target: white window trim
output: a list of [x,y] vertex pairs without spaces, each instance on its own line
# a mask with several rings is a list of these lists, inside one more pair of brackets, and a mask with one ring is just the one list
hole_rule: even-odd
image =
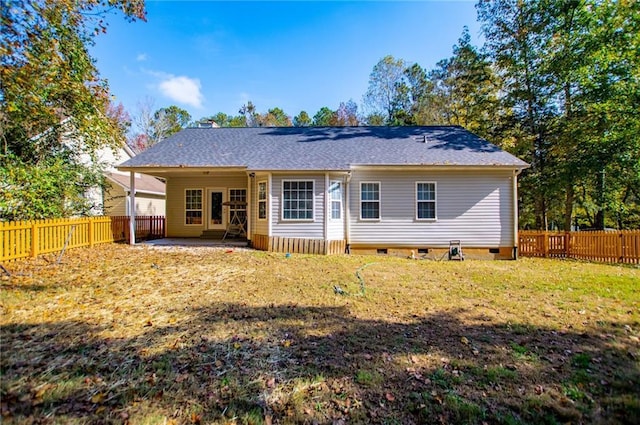
[[[205,224],[205,212],[204,210],[205,202],[204,198],[205,194],[205,190],[202,188],[185,188],[184,191],[183,198],[184,202],[183,207],[183,225],[191,227],[203,227]],[[201,209],[187,209],[187,205],[186,196],[187,191],[200,191],[201,193],[200,198],[201,196]],[[201,223],[199,224],[195,223],[189,224],[187,222],[187,211],[201,211]]]
[[[282,221],[289,222],[315,222],[315,180],[311,179],[283,179],[282,181],[281,188],[280,217]],[[284,210],[285,212],[284,203],[285,202],[284,195],[285,188],[284,190],[285,183],[289,183],[291,182],[312,182],[312,189],[311,187],[312,194],[312,218],[308,219],[309,218],[298,219],[284,218]]]
[[[433,222],[437,221],[438,213],[437,215],[438,210],[437,205],[438,207],[437,196],[437,182],[433,181],[416,181],[415,186],[415,215],[416,221]],[[434,184],[434,200],[418,200],[418,184]],[[433,202],[434,206],[434,218],[418,218],[418,206],[419,202]]]
[[[376,221],[380,221],[382,216],[382,206],[381,201],[382,197],[381,190],[382,186],[380,181],[361,181],[359,189],[359,215],[361,221],[367,221],[371,222]],[[378,184],[378,201],[364,200],[362,198],[362,188],[363,184]],[[362,218],[362,202],[378,202],[378,210],[379,216],[376,218]]]
[[[258,210],[257,211],[257,217],[259,221],[267,221],[269,216],[268,205],[269,194],[268,191],[268,180],[262,180],[257,182],[258,186],[257,187],[257,192],[256,194]],[[260,203],[264,202],[265,206],[265,217],[260,219]],[[264,183],[265,189],[265,198],[261,200],[260,197],[260,185]]]
[[[330,180],[328,189],[329,199],[329,219],[332,221],[341,221],[343,218],[343,189],[344,185],[343,185],[342,181],[336,180]],[[340,189],[340,198],[336,200],[332,198],[332,192],[329,191],[334,184],[338,184]],[[333,202],[339,202],[340,206],[340,218],[333,218]]]

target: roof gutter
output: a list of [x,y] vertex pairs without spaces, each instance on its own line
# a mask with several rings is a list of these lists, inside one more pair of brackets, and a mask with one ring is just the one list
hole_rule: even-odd
[[354,164],[350,167],[354,170],[365,169],[371,169],[380,170],[380,169],[396,171],[407,170],[423,170],[427,169],[444,170],[484,170],[491,169],[514,170],[522,171],[522,170],[530,167],[530,165],[525,163],[524,165],[512,165],[498,164],[476,165],[450,164],[412,164],[408,165],[392,164]]
[[186,166],[117,166],[116,169],[120,171],[138,172],[145,174],[177,172],[182,172],[186,171],[193,172],[209,172],[214,171],[218,172],[237,171],[243,172],[247,170],[247,166],[231,166],[227,167],[205,166],[196,167]]

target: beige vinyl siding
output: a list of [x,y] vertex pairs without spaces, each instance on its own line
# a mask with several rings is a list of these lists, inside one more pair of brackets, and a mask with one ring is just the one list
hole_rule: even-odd
[[[297,175],[276,175],[272,176],[271,210],[268,214],[272,221],[272,236],[299,238],[324,239],[324,226],[326,213],[324,208],[325,192],[325,174],[311,175]],[[284,180],[310,181],[314,182],[313,193],[314,211],[312,220],[283,220],[281,207],[282,203],[282,189]]]
[[166,203],[163,195],[156,195],[139,193],[136,196],[136,215],[145,216],[161,216],[165,215],[165,209]]
[[[402,246],[429,247],[448,246],[450,240],[460,239],[465,247],[488,247],[513,246],[513,211],[512,172],[504,170],[454,171],[381,171],[359,170],[354,172],[350,184],[350,218],[351,244],[366,244],[384,246]],[[360,182],[380,181],[380,220],[372,221],[360,220]],[[416,216],[416,182],[436,182],[436,220],[418,220]]]
[[[200,175],[192,177],[171,177],[167,179],[166,184],[167,203],[166,212],[167,237],[198,237],[206,227],[207,218],[209,213],[208,209],[207,188],[223,188],[225,191],[225,200],[228,195],[228,188],[238,189],[247,187],[247,177],[245,172],[239,173],[217,174],[213,172],[209,175]],[[185,225],[185,189],[203,189],[203,225]],[[224,214],[225,226],[228,219],[228,207],[224,207]]]
[[127,215],[127,208],[128,196],[124,189],[120,186],[108,181],[108,185],[105,191],[104,198],[105,215],[112,216],[123,216]]
[[[123,216],[127,215],[129,201],[127,192],[119,185],[110,182],[108,189],[104,196],[104,201],[105,215],[112,216]],[[144,193],[136,193],[136,215],[145,216],[165,216],[166,203],[164,196]]]

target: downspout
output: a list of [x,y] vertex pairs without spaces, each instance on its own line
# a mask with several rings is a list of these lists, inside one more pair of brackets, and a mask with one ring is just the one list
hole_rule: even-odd
[[324,217],[323,228],[324,240],[327,241],[328,239],[328,224],[331,211],[330,210],[330,205],[328,205],[329,201],[329,186],[330,182],[329,177],[329,173],[325,173],[325,177],[324,204]]
[[267,179],[268,194],[267,217],[267,228],[268,226],[267,236],[272,237],[272,174],[268,172]]
[[136,227],[135,218],[136,211],[135,206],[136,205],[135,200],[136,189],[135,188],[135,172],[130,171],[130,193],[129,198],[130,204],[129,208],[130,212],[129,217],[130,217],[129,222],[129,228],[130,234],[129,241],[130,245],[135,245],[135,231]]
[[250,247],[251,245],[251,227],[253,219],[253,207],[251,201],[251,195],[253,188],[252,182],[254,177],[255,177],[255,173],[247,173],[247,193],[246,200],[247,204],[246,208],[247,210],[246,212],[247,216],[246,231],[247,235],[246,236]]
[[519,230],[518,221],[518,198],[517,181],[517,177],[522,171],[522,169],[516,169],[513,173],[512,185],[513,220],[513,251],[512,255],[514,260],[518,260],[518,252],[519,238],[518,234]]
[[350,254],[350,191],[351,171],[348,171],[345,176],[344,180],[345,200],[345,209],[344,230],[344,234],[346,246],[346,252]]

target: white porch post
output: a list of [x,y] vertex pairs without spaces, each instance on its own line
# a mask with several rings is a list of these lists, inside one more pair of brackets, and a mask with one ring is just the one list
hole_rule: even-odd
[[129,199],[130,203],[129,210],[130,215],[129,226],[130,236],[129,241],[130,245],[135,245],[135,231],[136,227],[135,222],[136,207],[135,195],[136,191],[135,186],[135,172],[130,171],[130,186]]
[[252,240],[251,239],[251,232],[252,220],[253,216],[252,213],[253,211],[251,195],[253,188],[253,179],[252,174],[255,178],[255,174],[249,173],[247,176],[247,181],[246,204],[246,236],[248,241]]
[[513,174],[512,183],[513,219],[513,254],[514,260],[518,258],[519,243],[518,204],[518,190],[517,179],[519,174],[521,170],[516,170]]

